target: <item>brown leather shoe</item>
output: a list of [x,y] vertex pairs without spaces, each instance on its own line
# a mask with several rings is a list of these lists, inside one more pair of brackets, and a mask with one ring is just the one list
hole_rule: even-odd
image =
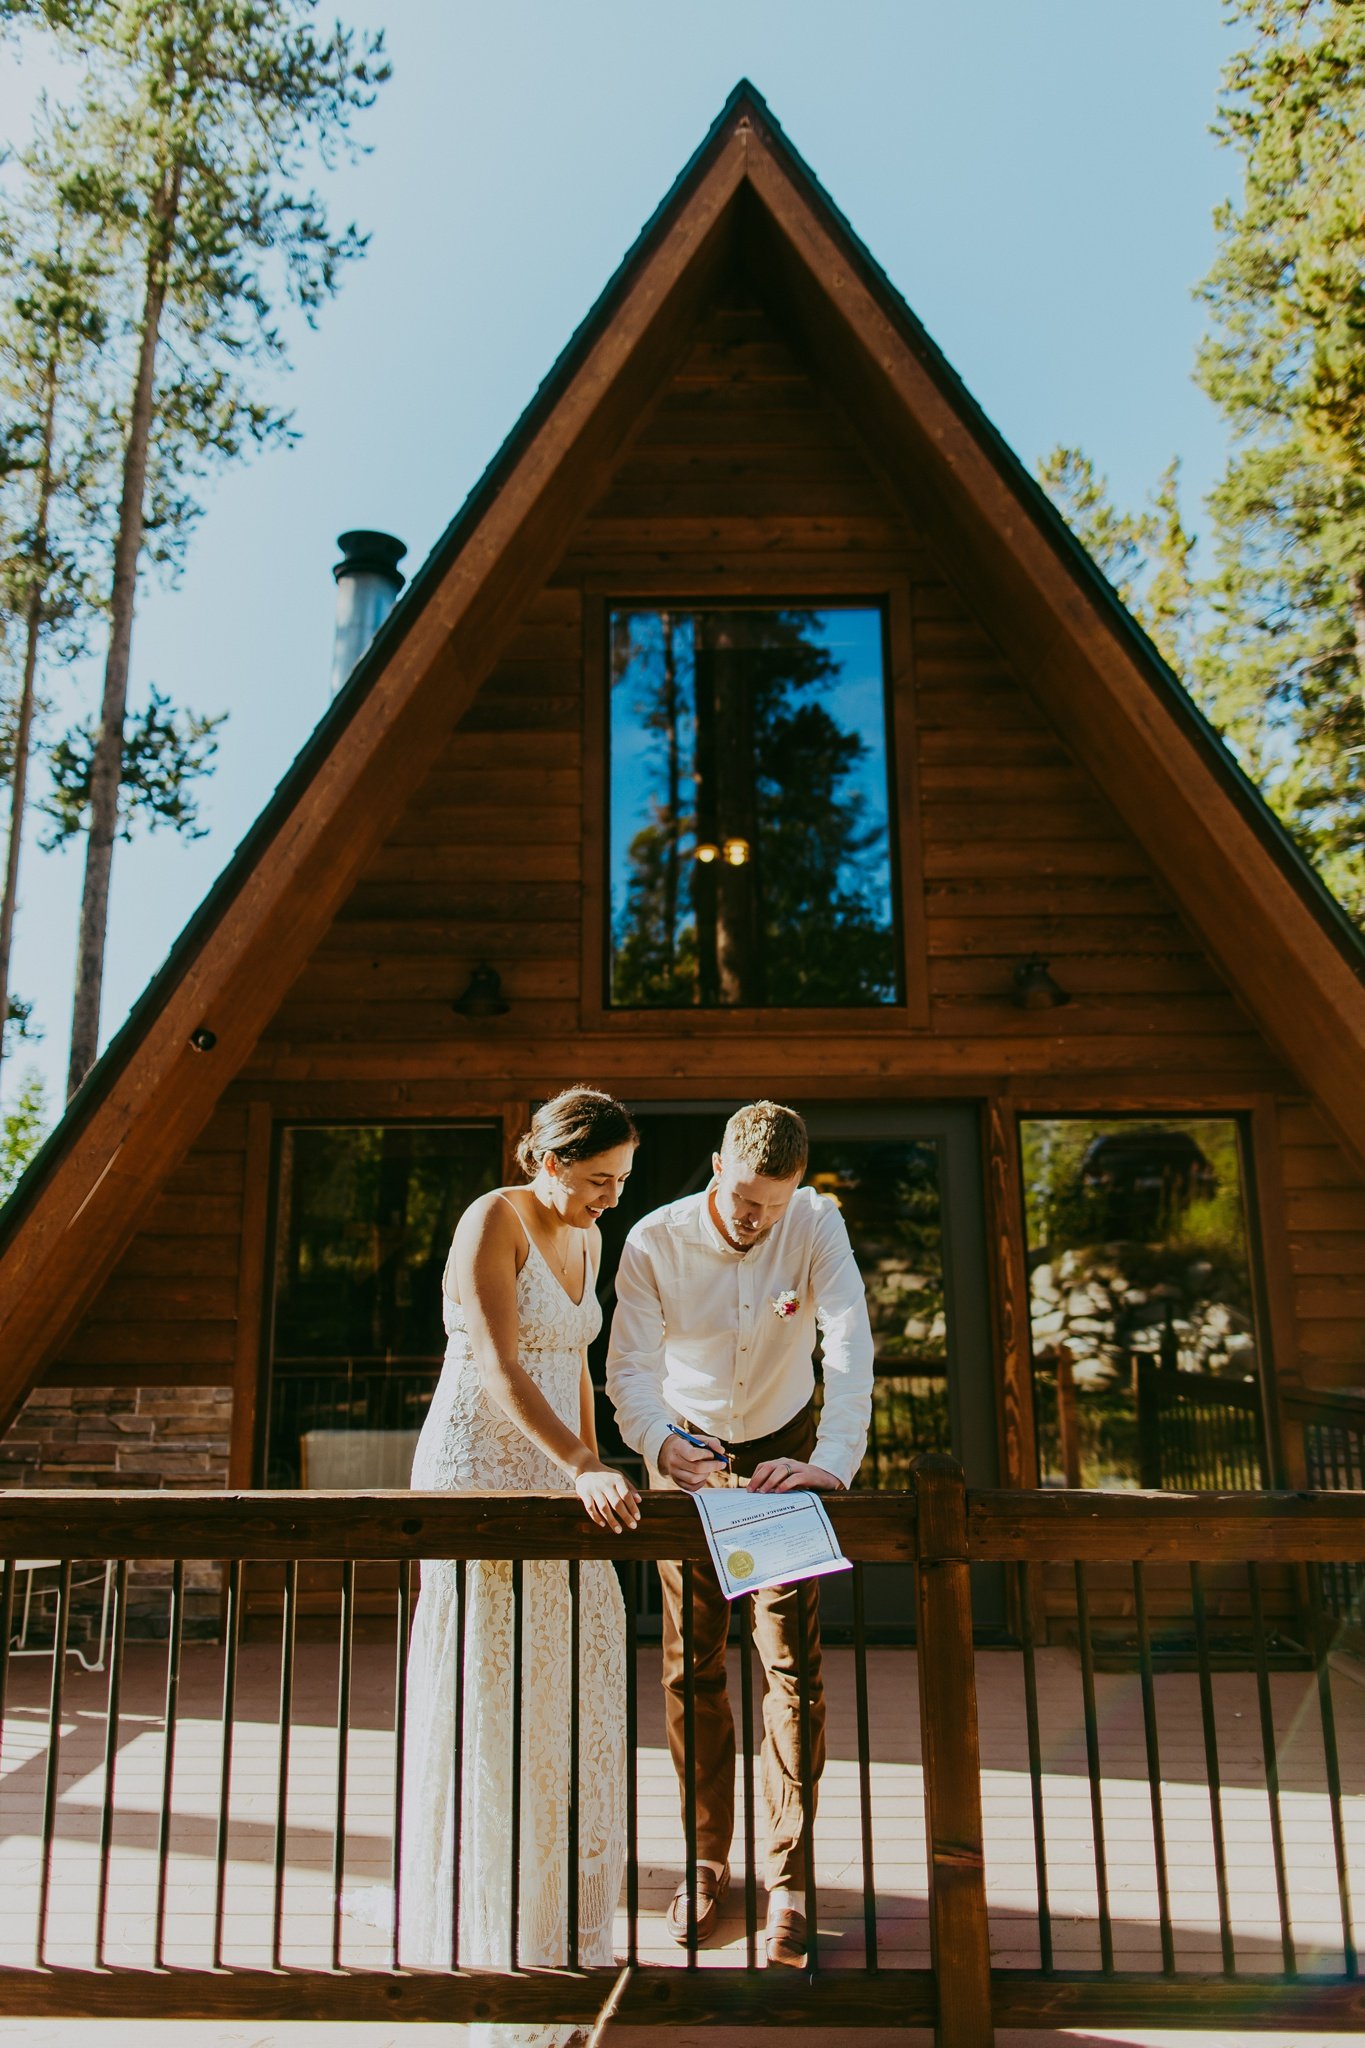
[[[717,1875],[708,1864],[698,1863],[696,1877],[696,1939],[700,1945],[714,1934],[719,1923],[720,1906],[730,1887],[730,1872],[727,1864]],[[677,1943],[685,1946],[688,1941],[688,1888],[685,1876],[669,1904],[666,1915],[669,1932]]]
[[780,1908],[769,1902],[765,1929],[765,1947],[768,1964],[801,1969],[807,1965],[807,1922],[805,1914],[793,1908]]

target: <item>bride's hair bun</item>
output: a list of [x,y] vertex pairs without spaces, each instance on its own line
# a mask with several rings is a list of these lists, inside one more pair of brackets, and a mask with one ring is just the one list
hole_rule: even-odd
[[529,1129],[518,1141],[515,1152],[516,1163],[528,1179],[532,1179],[549,1153],[568,1164],[588,1159],[621,1145],[638,1143],[638,1134],[628,1111],[608,1093],[580,1084],[562,1091],[536,1109]]

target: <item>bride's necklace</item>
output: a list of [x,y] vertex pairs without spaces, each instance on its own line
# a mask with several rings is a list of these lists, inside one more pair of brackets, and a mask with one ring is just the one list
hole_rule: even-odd
[[[566,1281],[570,1278],[569,1266],[566,1260],[562,1257],[553,1235],[542,1225],[542,1231],[561,1274]],[[566,1246],[569,1241],[567,1232],[565,1239]]]
[[563,1276],[566,1280],[570,1277],[568,1262],[560,1256],[560,1253],[552,1238],[550,1244],[557,1264]]

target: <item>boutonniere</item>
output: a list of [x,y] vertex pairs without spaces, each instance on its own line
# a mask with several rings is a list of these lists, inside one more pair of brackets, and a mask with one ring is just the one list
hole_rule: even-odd
[[797,1314],[801,1305],[799,1296],[793,1290],[785,1290],[770,1300],[770,1306],[775,1315],[781,1320],[789,1319]]

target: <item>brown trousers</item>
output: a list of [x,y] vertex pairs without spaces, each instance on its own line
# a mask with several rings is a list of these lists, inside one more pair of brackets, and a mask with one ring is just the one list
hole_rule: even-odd
[[[801,1890],[805,1882],[801,1802],[800,1631],[805,1629],[812,1789],[817,1785],[825,1762],[825,1714],[819,1633],[818,1579],[750,1594],[754,1642],[766,1677],[759,1783],[767,1821],[766,1885]],[[723,1864],[728,1861],[734,1829],[736,1734],[727,1688],[726,1645],[730,1611],[709,1561],[693,1566],[693,1644],[697,1857]],[[669,1748],[685,1804],[685,1691],[682,1633],[682,1566],[662,1561],[659,1567],[663,1589],[663,1679]],[[809,1405],[780,1430],[733,1449],[736,1473],[746,1479],[766,1459],[783,1456],[808,1462],[816,1443],[813,1407]]]

